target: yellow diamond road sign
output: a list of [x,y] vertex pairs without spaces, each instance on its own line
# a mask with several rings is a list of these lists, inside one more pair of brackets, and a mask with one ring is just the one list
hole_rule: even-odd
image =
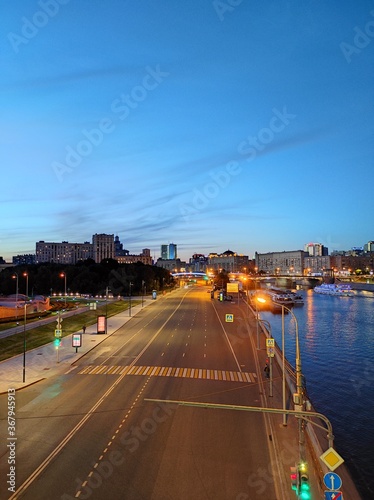
[[344,460],[334,449],[330,447],[329,449],[320,456],[320,458],[328,467],[331,471],[333,471],[344,462]]

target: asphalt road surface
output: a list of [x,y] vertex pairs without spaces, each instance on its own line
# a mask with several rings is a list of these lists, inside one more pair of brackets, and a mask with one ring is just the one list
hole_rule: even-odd
[[[36,499],[169,499],[256,500],[289,498],[277,476],[276,443],[270,437],[269,422],[262,413],[180,406],[175,404],[152,402],[148,399],[193,401],[235,405],[263,406],[263,373],[254,354],[255,345],[246,328],[244,304],[212,300],[205,286],[180,290],[144,309],[129,322],[81,359],[62,376],[51,378],[17,392],[16,494],[12,494],[1,484],[1,498]],[[3,446],[1,454],[2,483],[8,466],[9,450]],[[226,314],[233,314],[232,322],[226,320]]]

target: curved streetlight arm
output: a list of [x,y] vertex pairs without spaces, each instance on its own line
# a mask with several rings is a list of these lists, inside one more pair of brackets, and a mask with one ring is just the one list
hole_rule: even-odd
[[[287,415],[293,415],[303,419],[310,423],[327,431],[327,436],[329,444],[329,447],[333,448],[334,435],[333,434],[332,425],[329,419],[324,415],[320,413],[295,410],[287,410],[275,408],[261,407],[244,406],[224,404],[204,403],[200,402],[177,400],[166,400],[149,398],[145,398],[144,401],[150,402],[176,404],[182,406],[200,407],[217,409],[230,410],[246,411],[266,413],[283,413]],[[326,423],[326,428],[310,420],[308,417],[315,417],[321,419]]]

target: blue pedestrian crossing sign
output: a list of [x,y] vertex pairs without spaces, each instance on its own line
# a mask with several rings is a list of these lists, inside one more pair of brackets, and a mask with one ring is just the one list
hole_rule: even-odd
[[341,491],[325,491],[325,500],[344,500],[343,497],[343,495]]
[[234,320],[234,315],[232,314],[226,314],[225,317],[226,322],[233,322]]
[[[335,491],[340,489],[342,485],[342,480],[339,475],[333,472],[329,472],[324,475],[324,476],[323,480],[325,485],[329,490],[333,490]],[[335,497],[330,497],[334,500],[335,500]],[[342,498],[338,496],[337,498]]]

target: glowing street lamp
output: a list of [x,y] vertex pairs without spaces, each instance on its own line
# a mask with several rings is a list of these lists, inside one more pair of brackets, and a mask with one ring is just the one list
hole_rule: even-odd
[[66,273],[62,272],[64,273],[60,273],[60,277],[63,278],[64,278],[64,282],[65,288],[64,286],[65,303],[65,308],[66,310],[67,302],[67,278]]
[[[274,302],[282,307],[282,383],[283,405],[283,410],[286,410],[286,394],[285,371],[285,343],[284,339],[285,335],[284,320],[284,310],[288,311],[292,316],[295,322],[296,357],[296,392],[294,395],[294,400],[295,410],[301,411],[304,405],[303,398],[302,377],[301,362],[299,342],[299,335],[297,318],[296,317],[292,310],[283,304],[276,302]],[[299,418],[299,430],[300,458],[302,462],[304,459],[304,448],[303,444],[304,442],[303,435],[302,422]],[[287,426],[286,417],[286,413],[283,413],[283,425]],[[256,299],[261,303],[266,303],[266,299],[259,297]]]
[[26,300],[28,299],[28,273],[26,272],[24,272],[23,275],[26,279],[26,294],[25,294],[27,299]]
[[16,306],[15,304],[16,310],[16,321],[18,324],[18,302],[19,284],[19,279],[17,271],[16,273],[15,271],[13,276],[12,274],[12,279],[16,279]]
[[131,318],[131,288],[133,284],[131,281],[129,284],[129,315]]

